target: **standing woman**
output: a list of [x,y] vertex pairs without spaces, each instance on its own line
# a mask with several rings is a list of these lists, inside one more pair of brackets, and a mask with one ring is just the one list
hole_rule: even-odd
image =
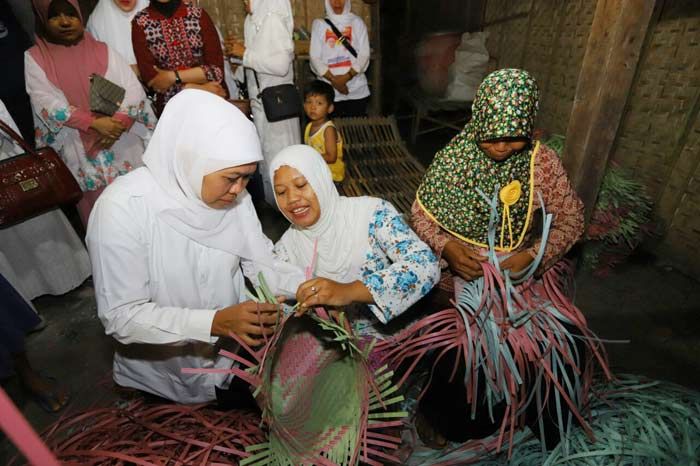
[[132,41],[141,80],[158,95],[155,102],[156,112],[159,116],[169,99],[185,88],[199,88],[227,98],[228,93],[224,82],[224,67],[222,46],[216,29],[209,15],[201,8],[181,0],[151,0],[149,6],[137,14],[132,22]]
[[88,19],[87,30],[98,40],[106,43],[121,55],[138,76],[138,69],[131,38],[131,21],[137,13],[148,6],[148,0],[100,0]]
[[270,205],[275,205],[274,192],[268,172],[269,165],[273,157],[284,148],[301,142],[299,118],[295,118],[274,122],[268,122],[259,95],[265,88],[282,84],[292,84],[294,79],[293,72],[294,46],[292,37],[293,31],[293,15],[289,0],[244,0],[247,15],[244,26],[245,43],[235,40],[228,41],[227,48],[229,54],[242,58],[242,66],[250,97],[254,121],[262,142],[262,148],[264,159],[260,172],[263,179],[265,199]]
[[265,236],[245,187],[261,157],[259,140],[253,124],[231,104],[210,93],[199,90],[186,90],[173,98],[166,107],[144,156],[145,167],[121,178],[106,191],[97,204],[88,229],[87,242],[93,266],[98,313],[107,333],[118,341],[114,359],[114,379],[117,384],[142,390],[180,403],[194,403],[226,398],[222,390],[230,387],[227,374],[182,374],[181,368],[230,368],[232,360],[218,356],[217,339],[235,333],[252,347],[260,344],[278,318],[276,305],[246,301],[244,275],[257,283],[257,272],[263,271],[273,292],[292,296],[303,278],[301,270],[273,259],[271,241]]
[[[327,18],[343,37],[338,36],[324,18],[314,20],[312,27],[310,55],[312,69],[319,78],[331,84],[335,90],[334,118],[343,117],[366,116],[370,92],[365,72],[369,66],[370,56],[370,47],[367,28],[362,19],[351,12],[351,0],[325,0]],[[354,50],[354,54],[346,45],[347,44]]]
[[[33,0],[41,29],[36,39],[36,45],[25,53],[25,70],[26,86],[35,114],[37,146],[50,145],[58,152],[79,183],[85,194],[77,206],[81,219],[86,226],[92,206],[103,189],[118,177],[142,165],[141,157],[155,121],[140,83],[124,59],[107,45],[94,39],[90,33],[84,31],[83,21],[77,0]],[[125,89],[126,93],[120,109],[111,117],[90,112],[90,78],[92,74],[100,75]]]

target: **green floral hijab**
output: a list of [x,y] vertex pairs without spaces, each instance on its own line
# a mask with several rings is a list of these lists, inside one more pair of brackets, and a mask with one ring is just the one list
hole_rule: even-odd
[[439,152],[430,166],[417,193],[417,200],[426,213],[445,229],[460,239],[482,247],[486,247],[490,212],[489,204],[478,191],[484,194],[490,199],[498,192],[498,211],[500,222],[496,242],[497,250],[510,251],[520,246],[528,227],[532,209],[534,160],[538,145],[529,144],[519,153],[514,154],[504,161],[493,161],[478,146],[479,141],[508,137],[531,137],[534,121],[538,107],[538,89],[534,78],[524,70],[514,69],[502,69],[489,74],[479,86],[472,108],[472,119],[458,136]]

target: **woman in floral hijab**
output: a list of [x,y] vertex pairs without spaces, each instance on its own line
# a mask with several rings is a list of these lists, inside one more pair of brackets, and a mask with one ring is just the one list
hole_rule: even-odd
[[[537,267],[536,276],[540,277],[564,256],[580,237],[583,230],[583,205],[573,190],[557,154],[543,144],[531,138],[538,105],[538,89],[534,78],[525,71],[516,69],[502,69],[488,75],[479,88],[473,105],[472,118],[462,132],[437,154],[418,190],[412,213],[412,224],[417,233],[444,261],[440,289],[450,292],[481,278],[497,254],[501,267],[494,267],[501,276],[517,274]],[[501,426],[507,402],[484,402],[483,396],[466,403],[465,381],[476,380],[483,388],[485,376],[478,369],[468,368],[465,377],[465,362],[472,354],[456,358],[457,352],[453,349],[436,362],[432,382],[421,401],[416,424],[423,441],[434,447],[444,446],[448,440],[459,441],[488,436]],[[531,309],[532,315],[539,312],[556,321],[555,326],[577,343],[558,346],[566,363],[565,374],[551,377],[555,385],[571,373],[576,373],[576,385],[587,376],[585,357],[595,343],[575,336],[590,334],[581,313],[568,301],[561,307],[559,302],[552,307],[548,297],[540,294],[542,279],[537,278],[518,285],[517,292],[535,296],[535,301],[548,303]],[[558,443],[562,422],[566,425],[570,412],[557,401],[543,406],[546,400],[529,395],[540,382],[523,377],[524,382],[518,381],[525,395],[524,407],[518,414],[550,447]],[[518,361],[527,375],[542,369],[544,348],[550,348],[551,332],[527,329],[529,340],[523,337],[525,326],[514,325],[507,317],[493,320],[500,327],[501,343],[507,350],[526,357]],[[542,226],[541,205],[553,219],[547,235],[534,231],[533,225]],[[489,229],[495,252],[489,252]],[[533,318],[527,325],[536,326],[538,319]],[[547,239],[541,249],[542,236]]]

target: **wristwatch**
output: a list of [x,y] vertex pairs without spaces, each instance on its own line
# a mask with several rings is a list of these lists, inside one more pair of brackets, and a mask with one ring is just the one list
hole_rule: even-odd
[[175,78],[175,84],[180,85],[182,84],[182,81],[180,76],[178,70],[174,70]]

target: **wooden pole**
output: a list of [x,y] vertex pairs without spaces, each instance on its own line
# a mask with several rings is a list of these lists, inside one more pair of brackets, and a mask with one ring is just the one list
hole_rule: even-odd
[[566,142],[563,160],[575,188],[585,204],[586,222],[590,218],[625,107],[655,6],[655,0],[598,0],[594,17],[579,77],[573,106],[566,134]]

